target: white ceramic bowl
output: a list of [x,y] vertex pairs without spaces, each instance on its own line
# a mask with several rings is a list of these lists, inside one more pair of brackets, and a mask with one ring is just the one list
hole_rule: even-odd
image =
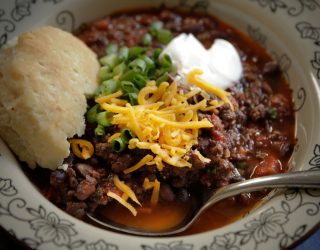
[[[293,91],[297,121],[297,144],[295,148],[291,168],[296,170],[305,169],[320,168],[320,134],[318,129],[320,118],[319,88],[320,76],[320,5],[318,0],[220,0],[213,1],[201,0],[197,1],[187,0],[174,1],[122,0],[113,1],[109,0],[0,0],[0,46],[4,45],[7,41],[24,31],[48,24],[68,30],[78,27],[81,23],[99,18],[115,10],[130,7],[136,7],[148,5],[158,5],[164,2],[168,5],[194,10],[207,11],[230,23],[247,34],[267,48],[277,59],[283,71],[288,78]],[[158,250],[225,249],[275,249],[287,247],[302,237],[320,221],[320,192],[315,190],[290,190],[283,193],[279,193],[259,208],[253,211],[243,219],[222,228],[208,232],[184,237],[158,238],[147,238],[121,235],[100,229],[73,218],[56,207],[42,196],[23,173],[18,163],[4,143],[0,139],[0,225],[9,232],[32,248],[43,249],[96,249],[105,250],[128,249]]]

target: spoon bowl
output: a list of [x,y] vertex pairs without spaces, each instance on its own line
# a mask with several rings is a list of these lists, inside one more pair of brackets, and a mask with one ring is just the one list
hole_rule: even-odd
[[159,236],[168,236],[177,234],[183,232],[193,225],[204,211],[214,204],[226,198],[243,193],[257,191],[268,188],[287,188],[291,187],[300,188],[320,188],[320,170],[315,170],[313,171],[301,171],[267,176],[255,178],[231,184],[217,189],[204,201],[194,199],[190,210],[182,221],[178,224],[172,227],[157,231],[148,231],[141,228],[137,228],[131,227],[106,219],[101,220],[91,213],[87,213],[87,218],[103,227],[124,233],[135,235],[154,237]]

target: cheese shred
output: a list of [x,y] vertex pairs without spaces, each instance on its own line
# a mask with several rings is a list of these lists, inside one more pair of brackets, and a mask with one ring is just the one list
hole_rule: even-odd
[[203,71],[199,69],[193,69],[193,70],[189,72],[187,76],[187,80],[189,83],[194,85],[202,89],[215,95],[221,99],[224,102],[229,104],[232,110],[234,110],[234,108],[231,102],[228,98],[229,95],[230,97],[230,93],[224,90],[212,85],[212,84],[206,82],[197,76],[204,74],[203,73]]
[[[120,129],[129,129],[137,136],[129,140],[127,149],[132,150],[136,148],[146,150],[150,150],[150,152],[134,165],[124,170],[123,174],[130,174],[145,166],[156,167],[160,172],[165,167],[169,165],[173,167],[187,167],[192,168],[192,164],[188,162],[189,158],[187,154],[198,141],[199,130],[203,128],[213,128],[212,124],[207,118],[201,119],[198,116],[198,111],[209,111],[218,112],[217,108],[227,102],[233,110],[233,106],[229,98],[229,93],[203,81],[197,76],[203,73],[200,69],[194,69],[188,75],[188,79],[189,83],[194,85],[217,96],[217,100],[211,100],[209,95],[199,89],[194,89],[186,93],[177,87],[179,86],[175,83],[162,82],[158,87],[155,81],[148,82],[145,87],[140,90],[137,97],[138,105],[133,106],[125,101],[120,99],[123,93],[119,91],[109,95],[98,97],[95,101],[99,104],[102,109],[113,113],[112,124],[116,126]],[[123,194],[120,196],[112,192],[108,192],[107,195],[113,198],[125,207],[135,216],[138,212],[128,201],[129,197],[134,202],[141,206],[133,190],[115,175],[114,178],[114,184]],[[153,207],[159,202],[160,182],[156,179],[152,181],[145,177],[143,184],[144,190],[152,190],[150,203]],[[75,154],[79,157],[83,159],[91,157],[93,148],[87,142],[70,141],[72,147]],[[198,150],[193,150],[201,162],[210,163],[210,159],[203,156]],[[121,133],[116,133],[108,137],[108,142],[120,137]],[[194,96],[200,93],[203,99],[198,102]],[[188,102],[189,98],[193,98],[193,105]],[[81,147],[82,151],[78,148]]]
[[149,155],[147,155],[138,162],[138,163],[131,167],[124,170],[123,172],[126,174],[130,173],[134,171],[135,171],[143,166],[149,162],[153,159],[153,156],[148,154]]
[[115,193],[110,191],[107,193],[107,197],[108,196],[116,200],[122,205],[125,207],[135,216],[137,215],[137,210],[129,203],[124,199]]
[[119,178],[116,174],[114,177],[114,182],[115,186],[130,198],[130,199],[136,203],[141,206],[141,204],[138,200],[135,194],[132,189],[128,186],[122,181],[121,182]]
[[160,191],[160,182],[156,179],[153,181],[151,181],[147,178],[144,179],[143,188],[146,190],[153,189],[152,192],[150,202],[152,206],[154,206],[158,203]]
[[69,142],[71,146],[72,151],[78,158],[86,160],[90,158],[92,156],[94,152],[94,148],[91,142],[81,139],[70,139]]
[[[167,164],[175,167],[187,167],[191,168],[192,164],[188,162],[186,155],[191,148],[198,143],[198,130],[204,128],[210,128],[214,126],[206,118],[201,120],[198,117],[198,111],[210,108],[209,99],[204,99],[194,104],[189,104],[188,99],[199,93],[199,90],[195,90],[185,93],[179,89],[175,81],[171,84],[163,81],[158,87],[154,81],[149,81],[145,87],[141,89],[137,97],[138,105],[132,106],[129,102],[124,106],[119,105],[113,100],[120,96],[121,92],[117,92],[108,96],[99,97],[96,100],[104,110],[114,113],[112,123],[121,129],[128,128],[136,135],[136,138],[130,140],[128,147],[131,150],[136,148],[149,150],[156,156],[147,155],[135,165],[125,170],[124,173],[128,174],[133,172],[145,165],[155,165],[160,172]],[[115,138],[119,135],[112,135],[111,138]]]
[[154,182],[154,184],[152,193],[150,202],[152,206],[155,206],[158,202],[159,198],[160,186],[160,182],[156,179]]

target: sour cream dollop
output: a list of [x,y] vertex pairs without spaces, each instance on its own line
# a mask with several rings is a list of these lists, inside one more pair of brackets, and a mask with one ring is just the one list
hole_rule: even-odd
[[162,53],[162,55],[167,54],[171,57],[174,68],[181,77],[183,82],[187,83],[187,75],[192,69],[199,68],[204,72],[200,78],[212,85],[224,89],[231,87],[234,83],[240,80],[243,71],[240,57],[235,47],[229,42],[223,39],[216,39],[209,50],[202,45],[200,41],[191,34],[187,34],[183,33],[173,39],[165,48]]

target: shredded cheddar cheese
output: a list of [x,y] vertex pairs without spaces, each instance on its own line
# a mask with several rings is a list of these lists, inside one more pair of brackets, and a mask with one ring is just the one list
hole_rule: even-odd
[[94,148],[91,142],[81,139],[71,139],[69,140],[71,147],[72,151],[78,158],[86,160],[90,158],[93,154],[94,152]]
[[154,184],[152,193],[150,202],[152,206],[155,206],[158,202],[159,198],[160,186],[160,182],[156,179],[154,182]]
[[212,85],[212,84],[206,82],[197,76],[203,74],[203,71],[199,69],[194,69],[188,74],[187,79],[187,81],[191,84],[192,84],[215,95],[221,99],[224,102],[229,104],[232,110],[234,110],[234,108],[232,104],[228,98],[229,95],[230,97],[230,93],[225,91],[224,90]]
[[116,133],[111,136],[107,138],[109,139],[106,141],[111,142],[112,142],[112,140],[120,137],[121,133]]
[[143,188],[146,190],[153,189],[152,192],[150,202],[152,206],[156,205],[158,203],[160,190],[160,182],[156,179],[153,181],[151,181],[147,178],[144,179]]
[[151,182],[149,182],[151,181],[147,178],[144,179],[143,187],[145,190],[149,190],[149,189],[153,188],[154,185],[153,184],[155,183]]
[[[128,141],[128,150],[139,149],[150,150],[150,153],[145,156],[132,166],[123,171],[124,174],[129,174],[134,172],[144,166],[155,166],[160,172],[168,164],[173,167],[192,167],[187,154],[198,141],[199,130],[203,128],[209,128],[214,127],[208,119],[199,119],[198,115],[198,111],[209,111],[217,112],[216,108],[228,102],[233,107],[228,98],[229,93],[214,87],[202,81],[197,75],[203,74],[200,70],[192,70],[188,76],[188,81],[197,86],[216,95],[219,100],[210,100],[210,96],[206,93],[202,93],[200,89],[194,89],[186,93],[178,87],[175,81],[171,84],[164,82],[157,86],[155,81],[150,81],[145,87],[141,89],[137,97],[138,105],[133,106],[129,103],[120,99],[122,95],[121,91],[105,96],[98,97],[96,101],[102,109],[113,113],[112,124],[116,126],[121,130],[127,128],[131,130],[136,136]],[[134,202],[141,206],[141,205],[132,189],[128,186],[115,175],[114,180],[115,186],[124,193],[120,196],[109,191],[107,195],[115,199],[128,209],[135,215],[137,211],[128,201],[129,197]],[[146,177],[142,186],[146,190],[152,189],[150,201],[152,207],[158,203],[160,190],[160,183],[157,179],[152,182]],[[193,151],[203,163],[209,163],[211,160],[205,157],[197,150]],[[108,138],[108,142],[120,137],[121,133],[115,133]],[[203,99],[197,102],[195,96],[200,93]],[[187,101],[191,98],[193,98],[192,104]]]
[[122,205],[125,207],[135,216],[137,215],[137,210],[129,203],[124,199],[115,193],[110,191],[107,193],[107,197],[108,196],[116,200]]
[[122,94],[122,91],[118,91],[114,93],[107,96],[102,96],[95,99],[95,102],[100,103],[102,103],[110,101],[114,101],[115,99],[116,98],[122,96],[123,92]]
[[211,159],[205,157],[196,149],[194,152],[202,162],[207,163],[211,162]]
[[151,155],[143,159],[134,166],[124,171],[126,174],[135,171],[145,165],[155,165],[160,172],[166,163],[175,167],[193,167],[187,160],[186,154],[191,149],[193,145],[197,144],[198,130],[202,128],[211,128],[213,125],[206,119],[199,120],[197,113],[200,110],[204,110],[208,108],[208,100],[204,99],[194,104],[189,104],[188,99],[199,93],[199,90],[193,90],[187,93],[179,90],[176,83],[171,84],[164,82],[157,87],[155,82],[151,81],[145,87],[141,89],[138,95],[138,105],[133,106],[128,103],[124,106],[119,106],[113,99],[120,96],[121,92],[117,92],[111,95],[97,98],[96,100],[104,110],[114,113],[112,124],[117,125],[120,129],[129,128],[137,137],[129,141],[128,149],[132,149],[137,148],[150,150],[155,156],[151,158]]
[[114,177],[114,182],[115,186],[125,194],[133,201],[139,205],[141,206],[141,204],[138,200],[132,189],[128,186],[122,181],[121,182],[119,178],[116,174]]
[[135,171],[143,166],[149,162],[153,159],[153,156],[148,154],[149,155],[147,155],[138,162],[138,163],[131,167],[124,170],[123,172],[126,174],[130,173],[134,171]]

